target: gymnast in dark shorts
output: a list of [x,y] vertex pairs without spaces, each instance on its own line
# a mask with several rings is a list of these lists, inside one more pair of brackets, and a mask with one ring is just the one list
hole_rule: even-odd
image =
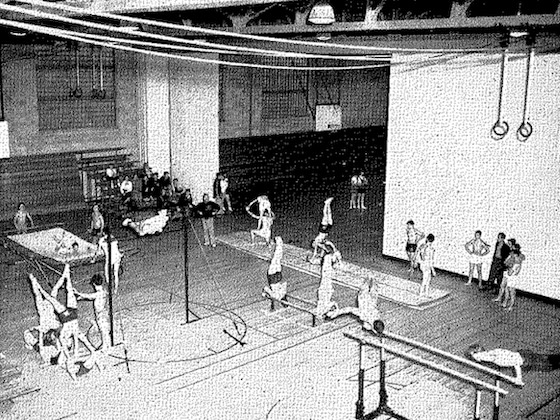
[[422,240],[425,235],[417,229],[416,229],[414,225],[414,221],[410,220],[407,223],[406,232],[407,238],[406,251],[408,258],[410,262],[410,267],[409,272],[414,272],[414,270],[418,265],[416,261],[417,247],[418,242]]

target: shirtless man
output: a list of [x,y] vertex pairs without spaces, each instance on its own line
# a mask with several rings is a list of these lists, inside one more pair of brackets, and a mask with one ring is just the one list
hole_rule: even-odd
[[420,288],[419,295],[423,296],[428,294],[431,280],[436,275],[434,265],[434,257],[435,251],[433,247],[433,243],[435,238],[433,234],[428,234],[425,243],[421,245],[419,252],[418,251],[419,256],[420,268],[422,272],[423,276],[422,281]]
[[253,229],[250,231],[252,244],[255,244],[255,236],[261,237],[265,240],[267,245],[270,245],[271,236],[272,232],[271,230],[273,223],[274,218],[270,211],[267,209],[261,217],[259,217],[251,213],[249,213],[252,217],[256,218],[258,221],[257,229]]
[[246,207],[246,211],[250,213],[252,215],[251,211],[250,210],[252,206],[256,203],[258,203],[259,217],[263,216],[266,210],[268,210],[270,214],[274,215],[271,209],[271,204],[267,196],[265,195],[261,195],[249,203]]
[[410,220],[407,223],[406,231],[407,237],[406,251],[410,262],[409,272],[413,272],[416,267],[417,263],[416,262],[418,242],[424,238],[424,234],[414,227],[414,221]]
[[[157,233],[161,233],[169,221],[169,217],[167,213],[167,209],[158,210],[158,214],[149,218],[136,222],[129,218],[125,219],[122,223],[123,226],[132,228],[139,236],[151,235]],[[117,242],[115,241],[111,244],[113,245]]]
[[111,345],[110,335],[111,327],[108,305],[108,292],[103,286],[103,278],[101,274],[94,274],[90,281],[95,290],[95,293],[81,293],[76,291],[76,295],[80,298],[86,300],[92,300],[93,302],[96,321],[102,340],[101,350],[104,351],[108,349]]
[[78,342],[81,341],[88,349],[91,353],[95,352],[95,348],[91,344],[85,335],[79,330],[78,317],[77,301],[70,277],[70,270],[68,265],[66,265],[63,273],[63,277],[66,283],[66,287],[67,301],[65,306],[56,299],[47,293],[39,284],[36,278],[31,273],[29,276],[31,282],[35,284],[40,293],[53,307],[62,326],[60,332],[60,341],[62,345],[62,350],[66,353],[70,347],[75,355],[78,350]]
[[[39,315],[39,325],[29,330],[30,334],[32,330],[37,330],[39,333],[39,345],[42,345],[44,336],[49,330],[57,330],[62,326],[55,312],[53,305],[48,300],[44,298],[40,290],[40,286],[36,278],[31,273],[29,276],[32,288],[35,298],[35,303],[38,315]],[[65,279],[66,269],[51,291],[51,297],[56,298],[59,290]]]
[[323,318],[326,314],[332,310],[338,310],[338,305],[331,299],[334,292],[333,285],[333,281],[334,269],[341,260],[341,255],[332,242],[328,241],[324,241],[325,253],[322,260],[320,285],[317,292],[318,298],[316,310],[316,314],[318,318]]
[[362,284],[357,296],[357,307],[349,307],[338,309],[334,309],[325,314],[329,318],[335,318],[344,314],[350,314],[359,318],[365,330],[372,331],[373,327],[375,321],[380,319],[380,315],[377,307],[378,297],[378,287],[373,277],[369,276]]
[[524,361],[520,353],[504,349],[497,348],[497,349],[487,351],[481,345],[471,345],[467,351],[467,356],[479,362],[489,362],[501,367],[510,367],[514,369],[516,376],[519,385],[523,385],[521,365],[522,366]]
[[481,239],[481,231],[477,230],[475,233],[475,237],[469,241],[465,244],[465,248],[469,256],[469,274],[468,281],[464,284],[469,285],[472,283],[473,275],[475,267],[476,267],[478,274],[478,280],[479,284],[482,284],[482,266],[483,260],[482,258],[490,252],[490,246]]
[[121,262],[123,256],[118,247],[118,241],[109,233],[109,229],[105,227],[103,235],[99,240],[96,252],[91,262],[94,263],[98,254],[99,256],[101,250],[105,257],[105,265],[104,269],[105,277],[109,282],[109,246],[108,242],[110,234],[111,244],[111,265],[113,270],[114,290],[117,294],[119,283],[119,273]]
[[275,247],[273,256],[267,272],[268,286],[265,286],[263,290],[263,297],[267,295],[278,300],[285,300],[287,292],[287,282],[283,279],[281,262],[283,255],[283,239],[278,235],[275,239]]
[[313,249],[313,254],[309,261],[312,262],[316,261],[323,244],[325,243],[326,239],[332,228],[333,223],[332,210],[331,205],[334,197],[330,197],[325,200],[323,210],[323,214],[321,222],[319,228],[319,233],[315,238],[312,243]]

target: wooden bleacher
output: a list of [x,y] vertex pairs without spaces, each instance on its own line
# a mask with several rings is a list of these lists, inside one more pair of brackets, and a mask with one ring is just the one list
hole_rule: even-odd
[[118,170],[120,175],[133,172],[136,163],[130,159],[130,155],[122,148],[105,149],[24,156],[15,156],[10,158],[0,159],[0,220],[11,220],[15,213],[20,202],[24,202],[32,214],[43,214],[83,208],[91,201],[98,201],[108,198],[117,191],[111,191],[104,177],[107,168],[111,166]]
[[120,176],[131,175],[139,166],[138,162],[132,161],[131,156],[124,148],[104,148],[75,152],[81,179],[84,199],[87,202],[96,202],[110,199],[118,195],[118,186],[116,183],[106,179],[106,170],[110,167],[117,169]]

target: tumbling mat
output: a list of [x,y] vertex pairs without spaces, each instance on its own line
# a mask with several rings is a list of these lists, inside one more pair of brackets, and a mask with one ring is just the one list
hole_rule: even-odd
[[[14,242],[32,252],[46,258],[49,258],[63,264],[76,264],[84,262],[93,258],[96,252],[97,246],[88,242],[77,236],[59,227],[22,234],[11,235],[7,238]],[[78,243],[78,250],[75,254],[72,249],[72,243]]]
[[[419,284],[396,276],[379,272],[345,261],[343,255],[343,261],[335,268],[334,281],[339,284],[358,290],[366,277],[371,274],[379,285],[379,297],[403,305],[419,310],[425,309],[439,303],[449,296],[450,292],[445,290],[431,288],[428,296],[418,296]],[[272,252],[268,246],[261,241],[254,245],[252,245],[249,232],[237,232],[217,237],[217,241],[265,260],[270,260]],[[311,250],[307,250],[284,243],[282,265],[320,278],[320,265],[312,264],[307,261],[308,257],[312,255]]]

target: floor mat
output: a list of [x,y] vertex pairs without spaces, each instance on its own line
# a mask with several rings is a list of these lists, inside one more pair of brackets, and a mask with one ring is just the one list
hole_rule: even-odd
[[[366,276],[373,275],[379,286],[379,297],[396,303],[405,305],[415,309],[422,310],[439,303],[451,295],[449,291],[434,288],[430,289],[429,296],[418,296],[419,284],[399,277],[368,269],[343,260],[335,270],[335,283],[358,290]],[[252,245],[249,232],[237,232],[217,237],[217,241],[265,260],[271,260],[271,249],[262,242]],[[288,244],[284,244],[284,250],[282,262],[283,265],[316,277],[320,277],[320,266],[308,262],[308,258],[311,254],[311,250],[307,250]]]

